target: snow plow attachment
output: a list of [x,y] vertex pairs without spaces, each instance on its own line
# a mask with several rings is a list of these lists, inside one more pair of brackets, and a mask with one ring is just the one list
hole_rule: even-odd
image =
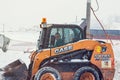
[[26,64],[24,63],[20,60],[17,60],[9,64],[3,68],[0,68],[0,80],[26,80],[27,78],[28,73],[27,70]]

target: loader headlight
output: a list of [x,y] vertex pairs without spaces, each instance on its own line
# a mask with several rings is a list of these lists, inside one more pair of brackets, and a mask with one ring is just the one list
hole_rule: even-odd
[[102,48],[102,52],[106,52],[107,48],[108,47],[104,46]]

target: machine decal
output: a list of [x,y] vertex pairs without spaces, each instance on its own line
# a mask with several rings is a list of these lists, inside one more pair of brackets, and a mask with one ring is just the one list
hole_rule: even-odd
[[95,60],[100,61],[101,61],[101,67],[104,68],[111,68],[111,58],[110,60],[111,56],[110,54],[97,54],[94,56]]
[[69,45],[71,46],[67,46],[60,48],[55,49],[55,53],[57,54],[63,52],[69,51],[73,49],[73,46]]
[[111,60],[106,60],[108,61],[101,61],[101,67],[104,68],[111,68]]
[[97,54],[94,56],[95,60],[108,61],[111,57],[111,55],[109,54]]

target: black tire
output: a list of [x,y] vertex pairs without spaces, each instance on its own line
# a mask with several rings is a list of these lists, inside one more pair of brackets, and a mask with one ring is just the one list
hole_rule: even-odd
[[53,74],[56,80],[61,80],[61,77],[58,71],[55,69],[51,67],[44,67],[40,69],[36,74],[34,80],[40,80],[40,78],[41,78],[43,74],[48,73],[49,73]]
[[99,74],[96,69],[93,68],[88,66],[85,66],[80,68],[75,72],[74,76],[74,80],[80,80],[81,76],[86,72],[90,73],[91,74],[92,74],[95,79],[96,80],[101,80]]

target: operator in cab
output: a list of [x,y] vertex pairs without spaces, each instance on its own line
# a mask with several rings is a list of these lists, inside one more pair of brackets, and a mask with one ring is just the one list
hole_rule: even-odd
[[55,36],[55,47],[58,47],[63,45],[63,40],[61,39],[61,35],[58,33],[56,33]]

